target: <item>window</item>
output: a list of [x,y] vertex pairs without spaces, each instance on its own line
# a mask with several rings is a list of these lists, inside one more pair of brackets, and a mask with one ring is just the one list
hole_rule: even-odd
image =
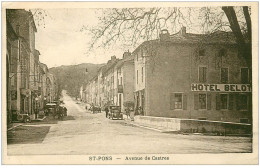
[[241,68],[241,81],[244,85],[245,84],[249,83],[249,69],[247,68]]
[[199,52],[199,56],[201,57],[205,56],[205,49],[200,49]]
[[246,118],[240,118],[240,123],[249,123],[249,120]]
[[144,68],[142,66],[142,81],[143,83],[143,78]]
[[221,49],[219,52],[219,57],[225,57],[227,52],[225,49]]
[[122,77],[120,77],[121,85],[123,85],[122,81]]
[[177,109],[181,109],[186,110],[187,108],[187,95],[184,94],[183,96],[183,93],[171,93],[170,96],[170,109],[172,110]]
[[220,104],[221,108],[222,109],[228,109],[228,94],[220,94],[220,100],[221,106]]
[[199,103],[198,101],[199,105],[198,103],[199,107],[197,108],[202,109],[206,109],[206,94],[199,94]]
[[11,82],[11,86],[15,86],[15,77],[13,75],[10,81],[11,81],[10,84]]
[[221,68],[221,83],[228,83],[228,68]]
[[206,80],[207,68],[205,67],[199,67],[199,82],[206,82]]
[[16,34],[19,35],[20,35],[20,25],[16,25]]
[[174,108],[177,109],[182,109],[182,93],[176,93],[175,95],[175,99]]
[[240,106],[239,104],[240,108],[238,109],[243,110],[247,110],[248,108],[248,96],[245,94],[241,94],[240,97]]
[[138,69],[137,71],[137,78],[136,76],[137,83],[138,85]]

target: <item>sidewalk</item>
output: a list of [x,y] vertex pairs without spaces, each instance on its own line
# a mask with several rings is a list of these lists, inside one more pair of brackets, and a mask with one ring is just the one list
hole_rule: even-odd
[[148,126],[140,123],[134,122],[136,121],[131,121],[130,117],[126,118],[128,117],[124,114],[123,115],[124,120],[128,123],[127,124],[134,126],[143,128],[159,132],[164,133],[168,133],[172,131],[170,131],[156,127],[154,127]]
[[24,124],[25,123],[10,123],[12,124],[8,124],[7,129],[7,131],[9,131]]
[[[142,116],[135,116],[135,120],[131,122],[130,118],[125,115],[124,116],[124,120],[129,124],[147,129],[148,129],[163,133],[170,133],[181,134],[190,135],[188,134],[197,135],[220,136],[244,136],[248,137],[249,136],[253,136],[249,133],[245,132],[245,127],[242,131],[237,128],[237,126],[235,131],[235,128],[229,128],[229,129],[224,127],[225,125],[221,127],[217,125],[218,126],[214,126],[220,122],[200,121],[202,122],[206,122],[208,123],[203,123],[199,126],[203,128],[209,128],[210,124],[214,123],[213,127],[218,131],[190,131],[192,127],[196,127],[198,128],[197,120],[194,120],[197,122],[193,123],[191,123],[195,121],[191,119],[182,119],[164,118],[160,117]],[[244,124],[243,127],[247,126],[248,128],[249,124]],[[180,120],[180,122],[176,122],[175,120]],[[145,120],[141,118],[146,118]],[[231,125],[230,123],[227,124]]]

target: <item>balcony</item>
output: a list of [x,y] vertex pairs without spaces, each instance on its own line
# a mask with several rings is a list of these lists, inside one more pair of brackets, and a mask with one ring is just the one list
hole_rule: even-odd
[[118,93],[123,93],[123,85],[118,85]]

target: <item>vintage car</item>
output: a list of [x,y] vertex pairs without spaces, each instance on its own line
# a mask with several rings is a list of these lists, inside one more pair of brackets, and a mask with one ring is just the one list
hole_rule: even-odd
[[109,106],[108,118],[111,119],[123,119],[123,112],[122,114],[120,106],[111,106],[113,105]]
[[44,115],[49,116],[47,115],[52,115],[56,112],[57,104],[53,103],[47,103],[45,107],[46,111],[45,113],[47,113]]

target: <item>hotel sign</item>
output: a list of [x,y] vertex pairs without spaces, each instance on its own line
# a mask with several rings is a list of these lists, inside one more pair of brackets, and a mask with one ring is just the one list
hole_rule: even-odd
[[252,90],[252,88],[250,84],[191,84],[191,91],[204,91],[221,92],[251,92]]

